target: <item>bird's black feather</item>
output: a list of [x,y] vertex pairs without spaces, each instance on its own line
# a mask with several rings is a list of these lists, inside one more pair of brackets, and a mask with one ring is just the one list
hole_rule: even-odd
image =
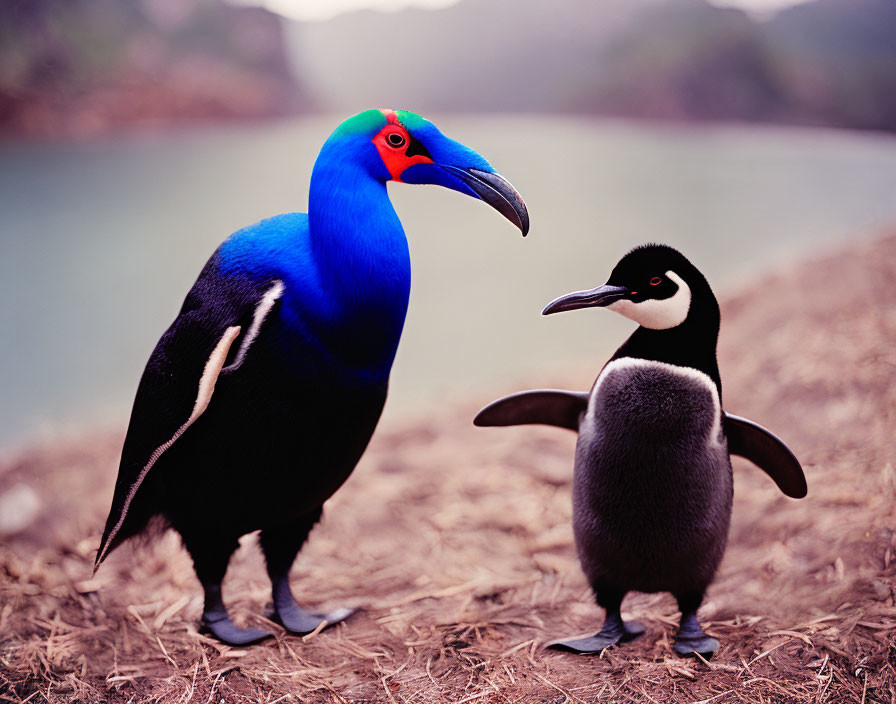
[[151,488],[155,483],[150,476],[134,496],[123,522],[112,538],[112,532],[122,516],[127,496],[154,452],[173,437],[190,416],[196,401],[200,378],[211,353],[227,328],[236,325],[245,331],[251,321],[253,312],[266,288],[265,283],[257,283],[243,277],[221,277],[217,271],[217,253],[211,257],[186,297],[178,316],[160,339],[150,357],[139,383],[123,448],[111,507],[97,555],[97,565],[113,549],[126,539],[142,531],[150,518],[159,513],[160,508],[152,499]]

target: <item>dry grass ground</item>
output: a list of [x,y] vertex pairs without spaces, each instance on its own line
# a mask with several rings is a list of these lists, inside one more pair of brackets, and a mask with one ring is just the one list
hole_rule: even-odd
[[[463,407],[443,408],[417,424],[382,429],[357,472],[333,500],[293,571],[297,595],[309,606],[358,605],[362,610],[343,625],[305,638],[287,635],[271,623],[277,638],[248,649],[227,648],[196,632],[200,593],[187,558],[171,535],[149,547],[119,550],[92,580],[91,565],[115,474],[119,437],[102,437],[24,452],[0,464],[0,492],[22,481],[36,489],[45,507],[38,520],[0,546],[0,702],[382,702],[392,704],[490,702],[896,702],[896,439],[896,237],[889,237],[775,275],[724,298],[721,355],[726,407],[772,427],[789,442],[805,465],[811,493],[804,501],[787,500],[759,470],[737,460],[734,518],[729,550],[701,613],[709,631],[723,643],[711,664],[675,658],[669,644],[677,614],[669,595],[631,595],[623,608],[649,625],[645,638],[590,658],[542,650],[540,643],[555,636],[596,630],[601,619],[575,559],[569,524],[573,434],[551,429],[475,430],[469,420],[488,392]],[[233,561],[226,586],[237,620],[259,622],[270,594],[260,558],[251,538]],[[588,387],[601,360],[590,368],[530,381],[576,388]]]

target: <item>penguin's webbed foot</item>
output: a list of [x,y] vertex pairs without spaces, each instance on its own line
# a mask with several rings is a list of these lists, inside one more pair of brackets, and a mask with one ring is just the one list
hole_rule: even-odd
[[705,633],[699,623],[695,614],[687,614],[682,619],[681,625],[672,645],[673,649],[680,657],[694,657],[698,654],[705,659],[710,659],[718,650],[720,646],[719,641]]
[[239,628],[227,615],[221,616],[217,614],[204,614],[201,620],[201,630],[210,634],[225,644],[233,646],[243,646],[253,644],[273,636],[271,632],[260,629]]
[[273,620],[281,625],[293,634],[302,635],[315,631],[323,622],[327,628],[346,619],[355,612],[355,609],[343,608],[338,608],[324,614],[311,613],[306,611],[294,603],[279,608],[274,612]]
[[545,647],[581,654],[596,654],[608,647],[633,640],[645,632],[645,628],[641,623],[633,621],[629,622],[622,621],[621,617],[608,617],[600,632],[591,637],[574,639],[558,639],[545,643]]

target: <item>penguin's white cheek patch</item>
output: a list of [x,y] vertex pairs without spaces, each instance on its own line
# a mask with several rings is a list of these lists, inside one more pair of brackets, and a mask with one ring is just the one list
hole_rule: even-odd
[[691,291],[685,282],[673,271],[667,271],[665,275],[677,284],[678,289],[673,296],[665,299],[648,299],[637,303],[630,300],[619,300],[606,307],[628,318],[649,329],[660,330],[673,328],[683,323],[687,317],[691,301]]

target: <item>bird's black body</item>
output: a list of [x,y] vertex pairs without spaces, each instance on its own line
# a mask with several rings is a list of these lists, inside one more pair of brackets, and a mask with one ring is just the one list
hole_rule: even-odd
[[476,425],[550,424],[577,430],[573,494],[573,529],[581,565],[608,617],[601,632],[589,638],[553,641],[552,645],[577,652],[595,652],[643,633],[641,625],[622,623],[620,604],[627,591],[670,592],[677,598],[683,618],[674,646],[679,654],[712,654],[719,644],[700,629],[696,612],[724,554],[731,516],[733,483],[728,436],[734,438],[733,449],[760,464],[790,496],[805,496],[805,481],[798,463],[783,443],[761,427],[723,412],[716,349],[719,326],[719,307],[704,277],[679,253],[667,247],[652,246],[634,250],[618,264],[606,286],[560,298],[545,309],[547,313],[593,305],[608,306],[643,323],[605,365],[589,394],[554,391],[527,392],[499,400],[478,414]]
[[[215,402],[163,456],[158,476],[171,485],[168,491],[163,487],[158,499],[176,526],[202,524],[205,517],[218,533],[224,516],[233,533],[240,535],[256,530],[277,527],[285,516],[306,516],[317,510],[346,480],[365,449],[376,426],[386,399],[387,383],[377,379],[365,385],[356,381],[343,388],[324,360],[308,357],[295,359],[281,341],[290,336],[276,310],[279,300],[266,318],[238,370],[227,372],[235,354],[235,343],[215,387]],[[211,316],[225,294],[208,281],[219,276],[208,266],[186,301],[201,300]],[[147,370],[154,390],[165,371],[166,355],[160,342]],[[272,284],[261,287],[245,282],[256,302]],[[209,505],[203,510],[195,501],[203,497]],[[192,466],[189,474],[177,470],[182,465]],[[251,308],[242,328],[251,326]],[[183,326],[183,312],[174,326]],[[245,481],[248,470],[253,481]]]
[[[180,532],[199,532],[206,525],[217,535],[223,530],[237,537],[261,528],[276,527],[283,516],[304,516],[314,512],[345,481],[365,449],[379,419],[386,398],[387,384],[381,381],[340,390],[336,374],[328,374],[323,360],[289,358],[278,341],[289,335],[276,313],[276,302],[238,369],[231,369],[239,340],[231,347],[214,389],[215,402],[160,456],[140,493],[144,503],[160,510]],[[210,260],[187,297],[179,315],[153,351],[138,388],[131,423],[122,454],[139,462],[150,455],[158,443],[158,413],[170,414],[169,431],[173,436],[195,402],[196,388],[181,379],[199,380],[211,348],[230,323],[249,329],[256,306],[273,283],[258,284],[248,279],[223,278],[217,271],[217,255]],[[143,527],[134,506],[129,513],[128,530],[117,535],[116,544]],[[142,422],[144,413],[153,417],[156,423]],[[246,482],[247,467],[251,470],[252,482]]]

